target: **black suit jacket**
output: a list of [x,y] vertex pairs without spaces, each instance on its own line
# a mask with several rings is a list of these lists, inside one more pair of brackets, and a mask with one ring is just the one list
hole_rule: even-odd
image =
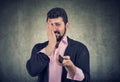
[[[32,50],[31,56],[29,60],[27,62],[26,66],[29,74],[34,77],[34,76],[38,76],[38,82],[48,82],[49,75],[48,77],[49,62],[50,60],[48,56],[43,53],[40,52],[40,50],[41,50],[45,47],[47,46],[48,42],[47,42],[40,44],[40,43],[35,45]],[[65,54],[63,55],[69,55],[71,60],[74,64],[76,66],[80,68],[80,70],[81,68],[85,76],[84,80],[81,82],[90,82],[90,73],[89,58],[89,54],[88,50],[85,45],[79,42],[73,40],[67,37],[68,43],[68,45],[65,51]],[[61,81],[64,82],[79,82],[81,81],[77,81],[69,79],[66,78],[67,74],[67,73],[64,67],[62,69],[62,76]]]

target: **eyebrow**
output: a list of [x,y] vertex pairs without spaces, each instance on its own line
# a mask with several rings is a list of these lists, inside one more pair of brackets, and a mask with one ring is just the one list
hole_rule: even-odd
[[60,25],[62,23],[56,22],[55,25]]
[[61,23],[59,22],[54,22],[56,23],[51,23],[51,25],[55,24],[56,25],[61,25]]

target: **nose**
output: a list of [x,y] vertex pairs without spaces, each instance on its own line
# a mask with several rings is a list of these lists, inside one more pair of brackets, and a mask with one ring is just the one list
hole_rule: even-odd
[[55,25],[53,25],[54,31],[57,31],[58,29],[59,28]]

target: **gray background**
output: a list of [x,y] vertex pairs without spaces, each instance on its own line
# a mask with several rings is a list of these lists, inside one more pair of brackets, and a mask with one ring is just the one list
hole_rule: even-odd
[[7,1],[3,0],[5,1],[0,1],[0,82],[36,82],[37,77],[32,77],[27,73],[26,66],[26,62],[30,57],[32,47],[37,43],[46,41],[47,39],[45,26],[46,14],[51,8],[56,7],[61,7],[65,9],[68,14],[70,24],[70,28],[68,32],[67,33],[68,36],[85,44],[88,48],[90,52],[90,58],[91,78],[91,82],[118,82],[120,75],[120,60],[119,62],[120,56],[119,57],[120,48],[120,44],[119,40],[120,36],[120,15],[119,11],[120,11],[118,4],[120,4],[115,0],[42,0],[37,0],[11,1]]

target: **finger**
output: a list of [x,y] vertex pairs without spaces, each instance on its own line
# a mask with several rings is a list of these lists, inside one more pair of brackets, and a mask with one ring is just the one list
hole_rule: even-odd
[[65,66],[66,67],[70,65],[70,60],[63,60],[63,64],[62,62],[63,66]]
[[46,27],[47,35],[49,36],[51,33],[49,26],[48,22],[47,24],[46,22]]
[[48,25],[51,30],[52,30],[52,27],[51,22],[48,22]]
[[54,33],[54,29],[53,25],[50,24],[51,33],[54,35],[56,35]]
[[48,23],[46,23],[46,30],[48,33]]
[[52,34],[52,30],[51,27],[52,29],[51,23],[49,20],[47,23],[47,29],[48,35],[51,35]]
[[51,20],[48,20],[48,24],[50,29],[53,30],[55,29],[53,29],[53,25],[51,21]]
[[70,56],[64,56],[62,57],[66,60],[70,60]]
[[49,29],[51,33],[53,36],[54,37],[55,37],[54,28],[51,22],[47,23],[49,24]]

